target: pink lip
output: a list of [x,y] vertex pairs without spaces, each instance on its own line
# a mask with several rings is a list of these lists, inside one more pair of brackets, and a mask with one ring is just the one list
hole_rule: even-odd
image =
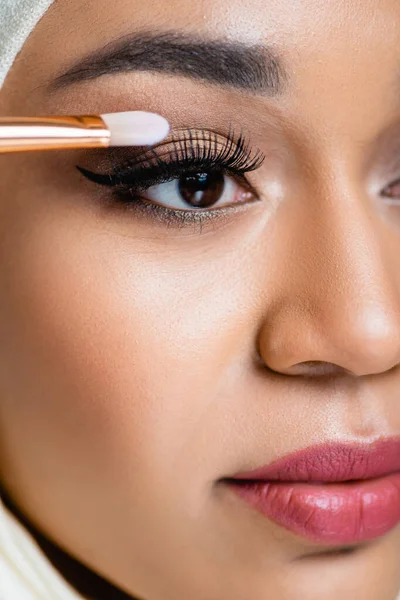
[[341,545],[358,543],[384,535],[400,523],[400,438],[379,441],[371,445],[336,444],[332,443],[303,450],[268,465],[246,473],[240,473],[224,481],[246,502],[273,521],[299,535],[318,542],[331,545]]

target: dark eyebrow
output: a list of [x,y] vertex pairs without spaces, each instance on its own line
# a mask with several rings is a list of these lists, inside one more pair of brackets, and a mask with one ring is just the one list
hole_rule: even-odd
[[258,45],[248,45],[243,43],[220,40],[206,40],[183,33],[171,32],[141,32],[126,36],[85,57],[56,78],[49,87],[54,90],[62,89],[74,83],[95,79],[103,75],[134,71],[157,72],[186,77],[249,92],[274,96],[282,92],[286,78],[281,58],[270,48]]

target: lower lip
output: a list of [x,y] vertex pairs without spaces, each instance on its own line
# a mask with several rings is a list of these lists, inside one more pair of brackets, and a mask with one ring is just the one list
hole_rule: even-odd
[[319,484],[287,482],[241,481],[229,480],[228,484],[234,492],[251,506],[276,523],[298,535],[316,542],[331,545],[341,545],[361,543],[384,535],[396,527],[400,522],[400,473],[376,479],[356,482]]

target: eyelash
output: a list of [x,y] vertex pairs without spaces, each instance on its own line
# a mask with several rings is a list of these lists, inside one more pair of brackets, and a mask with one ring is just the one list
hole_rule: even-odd
[[257,196],[244,175],[261,167],[266,157],[260,150],[253,151],[242,133],[236,136],[232,129],[221,144],[221,136],[211,131],[197,131],[189,130],[177,134],[166,144],[171,147],[166,159],[161,156],[161,149],[138,149],[137,153],[128,162],[119,165],[114,163],[110,156],[112,167],[111,173],[105,174],[92,172],[79,166],[76,167],[81,174],[98,185],[113,188],[112,197],[113,201],[144,213],[151,218],[157,218],[165,224],[183,225],[190,224],[200,224],[227,213],[232,207],[203,210],[174,210],[141,198],[139,194],[153,186],[172,181],[186,175],[212,171],[231,176],[242,185]]

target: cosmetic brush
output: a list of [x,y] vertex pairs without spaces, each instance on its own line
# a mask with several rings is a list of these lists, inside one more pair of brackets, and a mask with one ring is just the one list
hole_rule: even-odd
[[170,129],[168,121],[160,115],[141,111],[125,112],[100,115],[39,117],[0,117],[0,153],[71,149],[98,148],[105,148],[113,146],[149,146],[160,142],[167,137]]

